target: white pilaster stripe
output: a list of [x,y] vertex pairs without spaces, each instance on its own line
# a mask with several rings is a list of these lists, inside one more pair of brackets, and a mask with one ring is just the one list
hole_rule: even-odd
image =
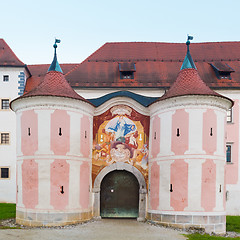
[[82,163],[81,161],[75,161],[67,160],[67,164],[68,163],[70,168],[69,169],[69,203],[67,207],[69,209],[79,209],[80,207],[80,167]]
[[23,203],[22,194],[22,168],[23,160],[18,160],[17,163],[17,194],[18,198],[16,199],[18,199],[17,204],[18,207],[25,207]]
[[201,206],[201,193],[202,185],[201,187],[202,181],[202,165],[205,161],[205,159],[187,159],[183,160],[187,163],[188,163],[188,206],[183,210],[186,211],[204,211],[204,210]]
[[202,143],[203,141],[203,113],[207,110],[203,109],[186,109],[185,111],[189,113],[189,149],[184,153],[187,154],[204,154],[205,152],[203,149]]
[[69,155],[75,155],[82,156],[81,151],[81,127],[80,129],[81,123],[81,119],[83,115],[81,114],[69,111],[67,111],[67,113],[70,117],[70,151],[66,154]]
[[171,164],[175,161],[173,160],[171,161],[164,161],[158,162],[158,164],[160,167],[160,175],[159,194],[159,205],[158,209],[161,210],[173,210],[173,209],[170,205],[170,184],[171,168]]
[[54,208],[50,205],[51,185],[50,176],[50,171],[51,163],[55,162],[54,161],[54,159],[46,161],[39,160],[36,160],[34,161],[38,163],[38,204],[36,207],[36,209],[50,209]]
[[51,150],[51,140],[50,136],[51,132],[51,114],[55,111],[53,110],[34,110],[38,115],[38,149],[35,154],[51,154],[53,153]]
[[[214,160],[214,162],[216,165],[216,207],[212,210],[215,211],[224,211],[223,201],[223,197],[225,197],[224,188],[224,173],[225,167],[224,169],[225,161]],[[221,186],[221,193],[220,190],[220,184]]]
[[215,113],[217,117],[217,145],[216,152],[213,153],[216,155],[220,155],[225,156],[225,150],[224,141],[225,121],[225,115],[227,115],[223,112],[218,111],[214,110]]
[[171,142],[172,134],[172,115],[173,115],[175,111],[170,111],[158,115],[160,119],[160,153],[156,156],[160,157],[159,156],[173,155],[174,154],[171,150],[171,146],[172,146]]

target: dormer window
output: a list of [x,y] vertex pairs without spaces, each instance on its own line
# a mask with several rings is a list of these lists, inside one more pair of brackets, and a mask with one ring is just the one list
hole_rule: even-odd
[[218,79],[231,79],[231,73],[236,71],[227,64],[222,62],[212,62],[214,63],[210,63],[210,64],[215,72]]
[[120,75],[120,79],[134,79],[134,73],[136,70],[135,64],[132,62],[122,62],[124,63],[119,63],[119,69]]

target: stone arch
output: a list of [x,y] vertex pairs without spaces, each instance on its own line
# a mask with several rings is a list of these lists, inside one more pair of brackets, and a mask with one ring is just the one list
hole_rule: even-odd
[[109,173],[115,170],[125,170],[131,173],[135,176],[138,181],[140,187],[139,190],[139,216],[137,220],[140,221],[145,221],[146,209],[147,188],[145,180],[143,176],[139,170],[133,166],[129,164],[121,162],[117,162],[115,163],[110,165],[101,170],[101,171],[97,176],[94,182],[93,191],[94,200],[93,207],[93,216],[98,218],[99,216],[100,218],[100,189],[101,183],[104,177]]

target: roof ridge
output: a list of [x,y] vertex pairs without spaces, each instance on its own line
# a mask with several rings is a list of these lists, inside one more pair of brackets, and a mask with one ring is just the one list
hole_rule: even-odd
[[[163,42],[144,41],[132,41],[126,42],[126,41],[124,42],[106,42],[102,47],[107,44],[121,44],[138,43],[145,43],[149,44],[147,43],[160,44],[184,44],[185,46],[185,42],[167,42],[163,41]],[[216,41],[208,42],[202,41],[204,42],[198,42],[190,43],[194,45],[197,44],[215,44],[215,43],[219,44],[224,43],[222,44],[229,43],[240,43],[240,41]]]
[[65,74],[64,75],[66,76],[77,69],[81,63],[78,64]]
[[26,66],[27,65],[23,63],[16,55],[10,47],[3,38],[1,39],[0,40],[2,40],[7,47],[14,56],[15,58],[16,56],[16,58],[22,65]]

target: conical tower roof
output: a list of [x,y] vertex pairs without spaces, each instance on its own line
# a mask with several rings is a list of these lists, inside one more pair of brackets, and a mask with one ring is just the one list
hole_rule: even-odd
[[169,98],[182,96],[189,95],[202,95],[215,96],[228,99],[229,100],[233,103],[234,102],[230,99],[225,97],[217,93],[208,87],[199,75],[196,67],[190,53],[189,47],[190,43],[189,38],[186,44],[187,46],[187,52],[179,73],[176,80],[167,92],[161,97],[156,101],[159,101],[164,100]]
[[60,42],[60,40],[56,40],[54,46],[55,50],[54,54],[54,58],[43,81],[35,88],[33,89],[29,92],[21,96],[20,98],[24,98],[38,96],[50,96],[63,97],[75,99],[87,102],[92,105],[89,101],[79,95],[74,91],[65,78],[61,69],[60,65],[58,64],[56,52],[57,44],[55,44]]

